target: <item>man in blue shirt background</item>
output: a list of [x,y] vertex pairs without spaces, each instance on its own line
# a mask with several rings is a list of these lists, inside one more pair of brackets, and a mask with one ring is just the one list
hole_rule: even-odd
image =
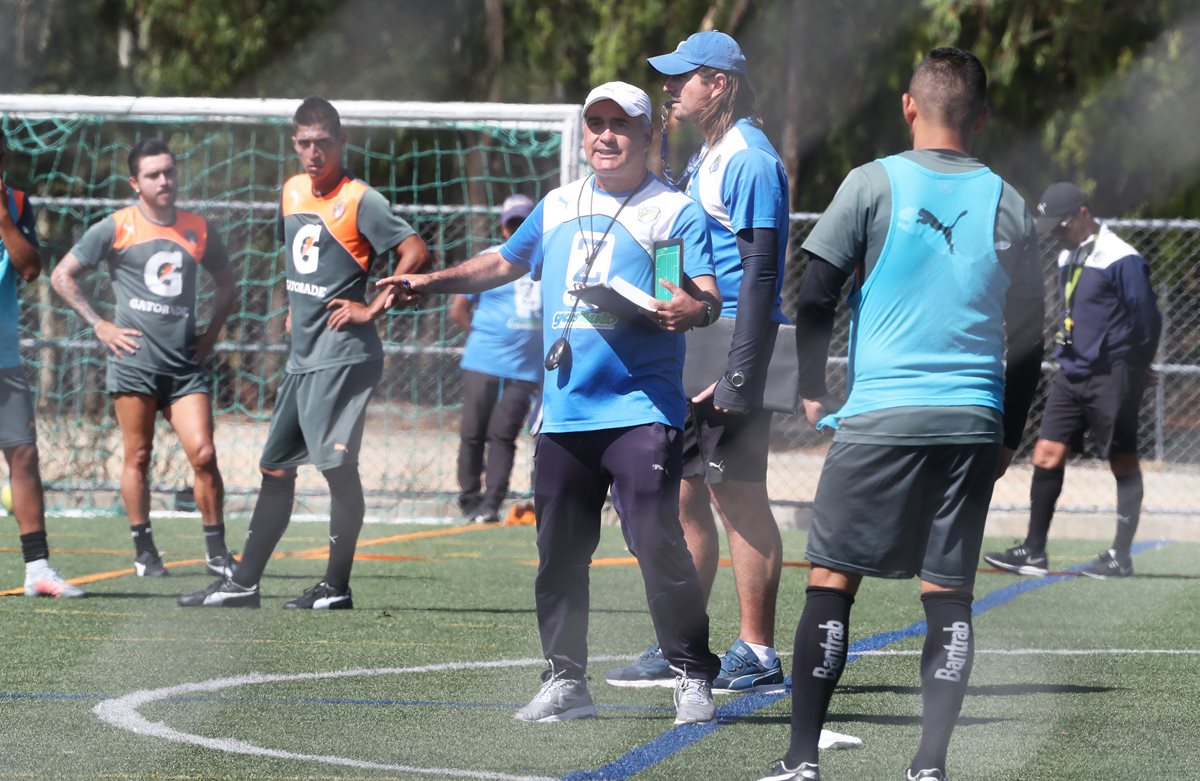
[[[475,294],[453,296],[449,316],[467,336],[461,366],[463,370],[463,406],[457,467],[460,490],[458,504],[468,522],[493,523],[500,521],[500,507],[506,499],[516,451],[516,439],[539,391],[542,377],[542,310],[540,284],[527,275],[501,286]],[[518,194],[507,197],[501,206],[500,232],[507,241],[535,207],[529,197]],[[486,253],[498,251],[499,245],[485,249]]]

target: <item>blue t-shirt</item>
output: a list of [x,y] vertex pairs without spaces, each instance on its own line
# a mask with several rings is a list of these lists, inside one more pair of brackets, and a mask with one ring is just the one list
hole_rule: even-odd
[[[589,254],[600,245],[586,283],[602,283],[617,275],[648,293],[654,290],[652,251],[654,242],[671,238],[683,239],[683,271],[692,278],[714,274],[710,242],[703,214],[696,203],[651,174],[625,203],[631,193],[609,193],[595,187],[591,176],[551,191],[499,251],[507,261],[529,266],[532,278],[541,282],[545,345],[557,341],[576,301],[566,290],[584,281],[581,276]],[[685,345],[682,335],[665,332],[644,318],[622,319],[581,302],[569,335],[570,358],[545,376],[543,394],[543,434],[627,427],[658,422],[681,429],[687,403],[681,380]]]
[[[463,369],[508,379],[541,382],[543,373],[542,326],[542,305],[540,284],[527,275],[500,287],[466,296],[475,306],[461,364]],[[498,251],[497,245],[484,252]]]
[[787,178],[783,163],[761,129],[748,118],[739,119],[714,147],[701,149],[699,163],[688,184],[688,194],[704,208],[711,238],[718,286],[723,302],[722,317],[736,317],[738,296],[743,273],[741,258],[737,243],[736,232],[750,228],[775,229],[778,233],[778,274],[773,319],[780,323],[787,322],[780,308],[789,223],[789,198]]
[[[8,249],[0,238],[0,370],[20,366],[19,339],[18,300],[16,283],[17,273],[10,260]],[[35,221],[33,211],[24,193],[10,189],[8,193],[8,210],[16,226],[35,248],[39,246],[35,230]]]

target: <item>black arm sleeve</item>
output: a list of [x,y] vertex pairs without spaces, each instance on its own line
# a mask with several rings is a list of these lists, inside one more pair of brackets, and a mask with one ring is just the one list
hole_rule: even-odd
[[745,374],[747,381],[739,390],[722,378],[715,390],[714,403],[722,408],[742,412],[761,405],[767,370],[778,326],[772,320],[778,280],[778,249],[779,235],[777,229],[744,229],[736,235],[743,271],[738,297],[737,315],[726,369],[727,373],[739,371]]
[[1010,293],[1006,301],[1005,322],[1007,353],[1005,372],[1004,418],[1004,446],[1015,451],[1020,444],[1029,411],[1040,379],[1044,347],[1043,323],[1045,315],[1045,303],[1042,297],[1015,296]]
[[810,252],[797,294],[796,342],[799,370],[799,391],[802,399],[818,399],[826,395],[826,368],[829,348],[840,292],[850,275]]

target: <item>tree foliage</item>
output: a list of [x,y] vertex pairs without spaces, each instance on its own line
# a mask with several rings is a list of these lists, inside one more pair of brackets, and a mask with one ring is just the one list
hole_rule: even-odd
[[[898,102],[913,67],[932,46],[955,45],[975,51],[990,69],[993,118],[975,151],[1029,196],[1059,177],[1074,179],[1093,189],[1100,212],[1167,216],[1200,215],[1200,150],[1190,130],[1200,101],[1200,11],[1193,0],[868,0],[462,0],[377,2],[368,0],[0,0],[0,47],[10,55],[0,86],[6,92],[294,97],[317,93],[336,98],[411,100],[501,100],[515,102],[577,102],[597,82],[617,78],[643,86],[657,99],[663,82],[644,62],[698,29],[719,28],[737,37],[747,52],[768,134],[782,148],[793,182],[793,208],[822,210],[848,168],[909,145]],[[695,142],[695,136],[679,132],[677,148]]]

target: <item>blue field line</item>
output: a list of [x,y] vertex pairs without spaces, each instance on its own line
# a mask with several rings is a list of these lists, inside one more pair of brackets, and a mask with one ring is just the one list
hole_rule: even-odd
[[[594,770],[570,772],[562,777],[562,781],[623,781],[663,761],[675,753],[699,741],[720,727],[771,705],[790,694],[791,676],[786,681],[789,691],[781,693],[743,695],[717,709],[717,720],[706,724],[677,726],[649,742],[633,749],[621,757]],[[1087,562],[1065,569],[1063,574],[1034,578],[1023,578],[1014,584],[993,591],[974,601],[972,615],[976,616],[1012,601],[1021,594],[1049,586],[1066,579],[1074,579]],[[847,652],[847,662],[854,661],[865,652],[879,650],[896,642],[924,636],[926,629],[925,621],[919,621],[901,629],[876,634],[853,642]],[[1133,554],[1170,544],[1172,540],[1159,539],[1134,544],[1130,550]],[[763,758],[765,767],[770,758]]]

